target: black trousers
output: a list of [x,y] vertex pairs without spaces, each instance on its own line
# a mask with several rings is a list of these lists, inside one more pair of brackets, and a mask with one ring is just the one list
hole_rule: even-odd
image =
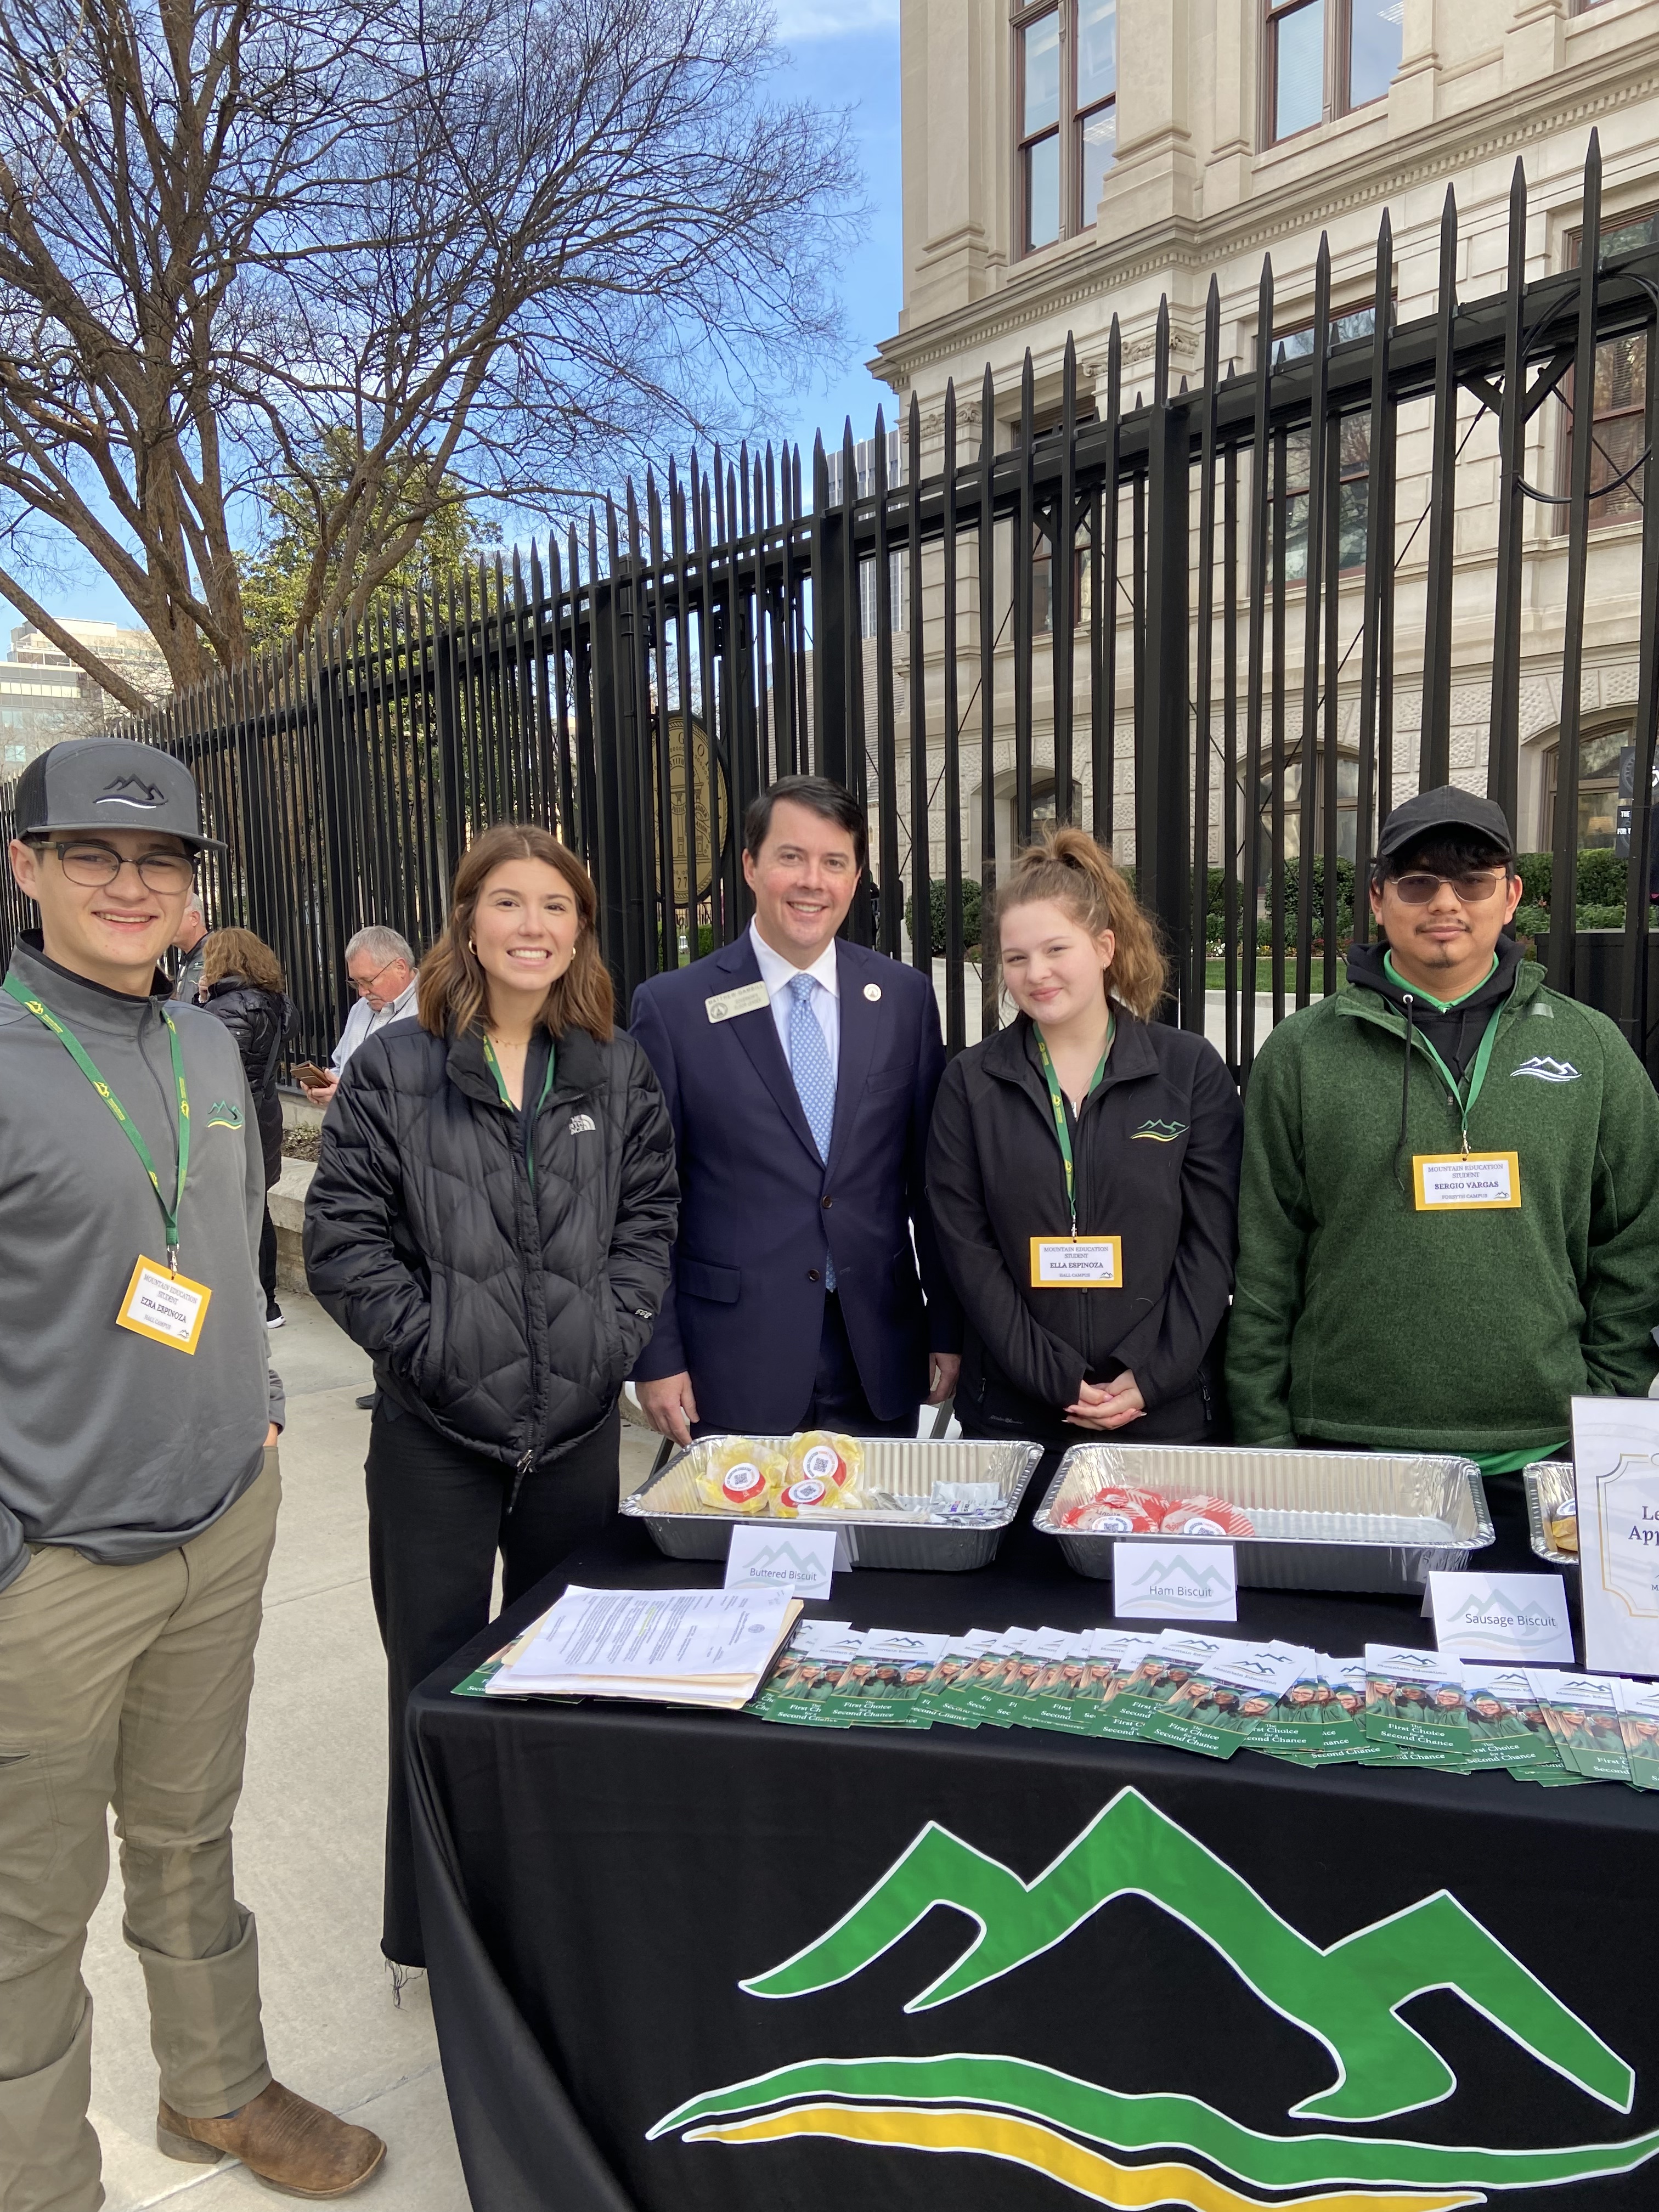
[[389,1758],[382,1950],[388,1958],[409,1966],[425,1964],[415,1886],[403,1738],[404,1712],[411,1689],[487,1625],[496,1552],[504,1560],[504,1603],[510,1606],[580,1542],[615,1516],[618,1498],[619,1417],[616,1410],[586,1438],[527,1475],[509,1514],[515,1471],[497,1460],[453,1443],[380,1395],[374,1407],[366,1467],[371,1589],[388,1665]]
[[258,1258],[258,1279],[264,1294],[268,1310],[276,1301],[277,1260],[277,1233],[270,1215],[267,1200],[262,1226]]

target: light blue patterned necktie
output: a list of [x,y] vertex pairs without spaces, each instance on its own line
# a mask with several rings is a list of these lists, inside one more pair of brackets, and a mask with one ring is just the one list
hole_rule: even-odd
[[[791,1068],[795,1086],[821,1160],[827,1163],[832,1136],[835,1100],[835,1078],[828,1044],[811,1004],[817,981],[810,975],[799,973],[790,979],[792,999],[788,1029]],[[836,1287],[833,1261],[826,1255],[824,1284],[831,1291]]]

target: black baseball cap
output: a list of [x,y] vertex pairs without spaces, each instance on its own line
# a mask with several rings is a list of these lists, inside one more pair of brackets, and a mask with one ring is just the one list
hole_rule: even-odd
[[21,839],[59,832],[138,828],[178,836],[192,850],[225,849],[222,842],[203,835],[197,786],[185,764],[159,749],[123,739],[62,739],[27,764],[17,784],[14,808],[14,834]]
[[1376,861],[1380,865],[1431,832],[1468,831],[1492,843],[1508,860],[1515,857],[1514,842],[1506,817],[1496,801],[1447,785],[1420,792],[1393,809],[1383,823],[1376,848]]

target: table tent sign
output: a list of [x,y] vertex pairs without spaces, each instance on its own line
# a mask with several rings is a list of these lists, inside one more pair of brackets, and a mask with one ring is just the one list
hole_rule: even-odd
[[1659,1677],[1659,1401],[1574,1398],[1572,1410],[1585,1666],[1593,1672]]

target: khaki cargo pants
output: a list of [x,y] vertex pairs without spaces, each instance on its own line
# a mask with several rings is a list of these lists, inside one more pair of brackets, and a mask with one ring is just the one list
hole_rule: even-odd
[[94,2212],[103,2200],[98,2140],[89,2123],[91,2003],[80,1970],[88,1923],[108,1880],[106,1808],[114,1805],[125,1890],[124,1935],[143,1964],[161,2096],[190,2118],[222,2115],[258,2094],[270,2081],[261,2027],[255,1924],[234,1896],[230,1824],[241,1786],[254,1651],[281,1486],[274,1447],[254,1485],[216,1522],[190,1543],[138,1565],[97,1565],[65,1547],[41,1547],[0,1597],[0,2212]]

